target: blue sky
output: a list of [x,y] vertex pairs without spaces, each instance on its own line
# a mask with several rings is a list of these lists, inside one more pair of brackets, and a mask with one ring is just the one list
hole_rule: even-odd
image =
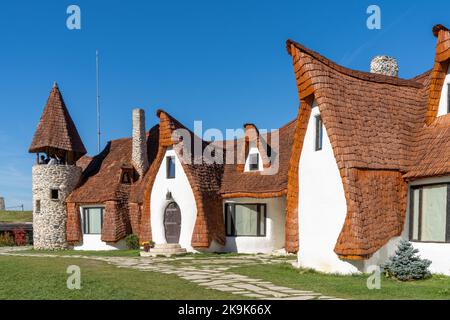
[[[99,49],[101,56],[101,89],[103,112],[103,144],[108,140],[131,135],[131,110],[138,106],[147,111],[147,128],[156,123],[155,109],[163,108],[191,128],[194,120],[203,120],[203,128],[240,128],[244,122],[252,122],[261,128],[277,128],[296,117],[298,101],[291,61],[285,49],[285,40],[291,38],[347,67],[366,71],[373,56],[386,53],[398,59],[401,77],[412,77],[433,67],[435,40],[430,30],[435,23],[450,25],[450,1],[371,1],[359,0],[337,1],[267,1],[261,0],[193,1],[80,1],[19,1],[3,2],[0,7],[0,173],[0,196],[6,197],[7,207],[22,204],[31,208],[31,168],[35,159],[27,151],[53,82],[57,81],[82,138],[90,154],[96,153],[95,50]],[[81,8],[81,30],[68,30],[66,26],[66,8],[74,3]],[[382,24],[381,30],[368,30],[366,8],[372,4],[380,5]]]

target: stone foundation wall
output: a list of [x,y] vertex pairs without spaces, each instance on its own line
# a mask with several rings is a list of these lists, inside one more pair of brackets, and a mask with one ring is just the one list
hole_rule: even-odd
[[[33,211],[34,249],[45,249],[50,250],[67,248],[66,231],[66,226],[67,216],[65,200],[79,182],[82,173],[82,169],[76,166],[56,165],[35,165],[32,170],[33,198]],[[52,190],[58,190],[58,199],[52,199]]]

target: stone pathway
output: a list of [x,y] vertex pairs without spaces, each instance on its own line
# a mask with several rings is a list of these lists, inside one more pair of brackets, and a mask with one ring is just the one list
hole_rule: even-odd
[[255,299],[276,300],[336,300],[336,298],[322,295],[318,292],[298,290],[287,287],[274,285],[273,283],[230,272],[230,269],[241,266],[247,266],[265,264],[275,264],[286,263],[287,259],[280,258],[276,259],[268,255],[248,256],[250,255],[219,258],[206,257],[204,258],[182,257],[158,258],[138,257],[102,257],[75,255],[61,255],[21,253],[19,248],[0,248],[0,255],[28,256],[56,258],[56,257],[89,259],[101,261],[114,265],[120,268],[126,268],[163,273],[164,274],[174,274],[181,278],[206,288],[230,293]]

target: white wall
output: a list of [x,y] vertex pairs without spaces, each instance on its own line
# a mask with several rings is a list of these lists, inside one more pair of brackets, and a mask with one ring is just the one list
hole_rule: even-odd
[[266,237],[226,237],[226,246],[222,248],[222,251],[227,252],[252,253],[270,253],[276,250],[284,248],[285,240],[285,214],[286,202],[285,197],[278,197],[276,198],[259,199],[251,198],[238,198],[228,199],[223,203],[247,203],[245,204],[255,203],[266,204],[267,215],[266,216]]
[[[179,243],[181,247],[185,248],[189,251],[193,251],[191,241],[197,215],[197,209],[193,192],[182,166],[180,160],[173,149],[168,149],[163,160],[156,176],[154,184],[151,193],[151,220],[152,240],[157,244],[165,244],[166,242],[164,227],[164,213],[165,209],[170,202],[175,201],[179,206],[181,213],[181,230]],[[175,179],[166,179],[166,157],[175,155]],[[166,200],[167,191],[171,192],[173,200],[171,201]]]
[[323,130],[323,149],[315,152],[315,116],[320,114],[316,102],[314,102],[306,133],[299,164],[299,195],[298,199],[299,241],[298,264],[302,267],[315,269],[324,272],[331,272],[348,273],[357,271],[356,267],[339,259],[333,250],[345,220],[347,209],[342,180],[339,172],[330,141],[325,128]]
[[447,96],[448,88],[447,84],[450,83],[450,75],[449,73],[450,69],[450,65],[448,71],[447,69],[447,74],[445,78],[443,87],[442,88],[441,93],[438,110],[438,116],[441,116],[447,114]]
[[[125,240],[121,240],[115,243],[108,243],[101,241],[101,234],[83,234],[83,242],[73,247],[74,250],[86,250],[99,251],[108,250],[127,249],[126,245]],[[80,207],[81,225],[83,225],[83,208],[93,207],[97,208],[100,207],[104,207],[102,204],[97,205],[84,206]]]
[[116,243],[107,243],[102,241],[101,239],[101,235],[93,234],[84,234],[83,237],[83,242],[81,245],[77,245],[72,248],[75,250],[86,250],[99,251],[112,250],[116,250],[121,249],[119,250],[127,249],[126,245],[125,240],[121,240]]

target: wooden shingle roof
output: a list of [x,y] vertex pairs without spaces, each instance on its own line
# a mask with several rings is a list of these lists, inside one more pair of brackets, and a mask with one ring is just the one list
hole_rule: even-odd
[[75,160],[86,154],[86,150],[73,121],[67,109],[60,91],[58,87],[55,83],[51,91],[42,115],[33,138],[29,151],[31,153],[44,152],[48,152],[49,148],[58,149],[75,153]]

